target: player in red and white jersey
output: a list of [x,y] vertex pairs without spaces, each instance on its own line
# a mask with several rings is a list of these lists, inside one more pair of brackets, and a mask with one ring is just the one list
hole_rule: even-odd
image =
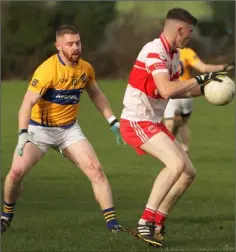
[[149,121],[154,123],[161,122],[163,113],[168,102],[160,93],[153,78],[153,74],[164,72],[165,73],[170,73],[170,80],[178,80],[179,76],[178,69],[179,71],[179,53],[177,50],[171,51],[170,46],[163,33],[162,33],[160,37],[148,43],[144,46],[139,54],[130,74],[129,80],[124,99],[124,108],[121,118],[134,121]]
[[159,38],[157,38],[145,45],[140,52],[131,71],[127,87],[124,98],[124,108],[121,116],[120,125],[121,134],[125,142],[135,148],[138,154],[142,154],[147,153],[163,162],[165,167],[156,178],[145,209],[136,227],[132,230],[132,234],[153,246],[164,246],[163,235],[164,222],[169,212],[180,197],[191,184],[195,177],[196,172],[188,156],[172,134],[167,129],[162,122],[162,117],[169,98],[175,99],[176,98],[193,97],[203,95],[205,83],[212,79],[220,81],[217,76],[224,73],[208,73],[183,81],[178,81],[179,57],[178,48],[183,48],[189,44],[194,25],[198,22],[189,12],[180,8],[175,8],[170,10],[167,14],[163,31]]

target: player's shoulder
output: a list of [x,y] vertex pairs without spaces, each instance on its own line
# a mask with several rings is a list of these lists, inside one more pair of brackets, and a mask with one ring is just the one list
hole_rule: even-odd
[[190,48],[182,48],[184,49],[180,49],[180,56],[182,60],[188,60],[186,61],[193,59],[191,58],[195,57],[196,54],[194,50]]
[[142,51],[146,53],[156,53],[161,54],[166,56],[167,54],[164,47],[159,38],[156,38],[151,41],[150,41],[143,46]]
[[38,66],[36,70],[41,71],[49,71],[49,69],[52,69],[57,63],[57,54],[55,54],[51,56],[45,60]]
[[87,61],[81,58],[80,59],[80,65],[83,69],[84,67],[84,70],[90,70],[91,71],[92,70],[93,72],[93,68],[91,64]]
[[185,53],[187,55],[192,54],[196,54],[196,53],[192,48],[188,47],[182,49],[180,49],[182,53]]

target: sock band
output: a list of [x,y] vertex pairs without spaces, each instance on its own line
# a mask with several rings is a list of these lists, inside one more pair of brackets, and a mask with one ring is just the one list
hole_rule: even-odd
[[112,229],[115,225],[118,225],[117,219],[116,218],[115,209],[114,207],[110,207],[112,208],[104,209],[103,212],[104,218],[106,222],[108,229]]
[[141,217],[141,219],[146,220],[144,221],[154,222],[156,211],[153,210],[147,207],[146,207]]
[[15,205],[17,204],[13,203],[8,203],[4,201],[3,209],[2,214],[2,216],[7,218],[12,219],[14,214],[15,209]]

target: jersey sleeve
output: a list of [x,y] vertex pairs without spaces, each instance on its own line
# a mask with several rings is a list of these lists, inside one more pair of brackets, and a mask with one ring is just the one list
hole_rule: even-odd
[[187,62],[189,66],[193,66],[195,63],[199,61],[199,58],[195,51],[189,48],[187,54],[186,53],[187,61]]
[[148,53],[145,60],[145,63],[147,70],[153,74],[159,72],[168,72],[167,63],[167,59],[166,55],[162,52],[152,52],[152,51]]
[[30,82],[28,88],[28,90],[32,91],[41,95],[42,96],[50,86],[52,82],[52,75],[48,69],[49,68],[45,65],[41,65],[36,69]]
[[94,84],[96,83],[95,74],[95,72],[92,66],[92,65],[89,64],[88,67],[88,80],[87,85]]

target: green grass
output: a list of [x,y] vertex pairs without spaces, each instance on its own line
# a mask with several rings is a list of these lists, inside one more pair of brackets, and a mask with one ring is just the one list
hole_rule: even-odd
[[[24,190],[17,205],[15,218],[12,227],[2,238],[2,252],[66,252],[99,251],[103,252],[118,251],[138,252],[156,250],[125,234],[119,234],[115,236],[107,232],[102,215],[92,193],[90,184],[81,172],[56,152],[52,150],[29,174],[25,179]],[[157,251],[234,251],[234,107],[233,103],[224,107],[217,107],[209,104],[202,98],[196,98],[194,112],[190,122],[190,126],[192,131],[191,156],[197,170],[197,179],[177,205],[167,223],[167,231],[170,237],[167,248]],[[108,177],[112,186],[117,213],[121,223],[126,227],[133,227],[141,214],[145,205],[154,179],[162,166],[159,162],[148,156],[138,157],[131,147],[118,147],[105,119],[98,113],[84,93],[79,117],[81,126],[85,134],[93,145]],[[12,154],[17,140],[17,112],[24,93],[27,87],[27,83],[19,82],[5,82],[2,86],[2,133],[1,137],[2,143],[2,174],[1,178],[3,182],[11,163]],[[109,99],[117,116],[119,116],[122,108],[122,100],[126,81],[101,81],[100,85]]]

